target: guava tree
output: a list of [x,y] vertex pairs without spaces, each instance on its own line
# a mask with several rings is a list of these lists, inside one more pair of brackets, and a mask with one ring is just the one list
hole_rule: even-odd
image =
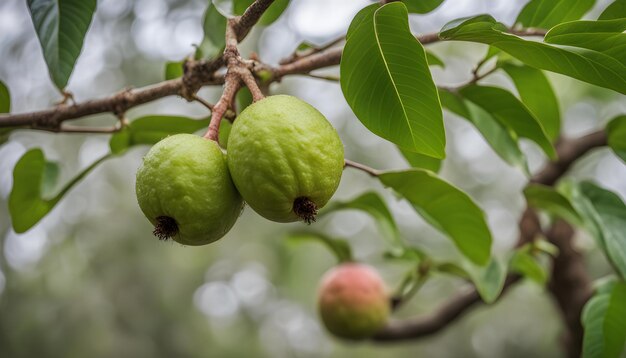
[[[124,89],[107,97],[77,102],[66,88],[96,9],[96,0],[28,0],[27,4],[51,78],[61,95],[59,103],[46,110],[12,114],[10,88],[0,83],[0,145],[10,141],[13,132],[38,131],[110,136],[110,151],[56,191],[50,192],[59,169],[39,148],[29,149],[13,168],[13,184],[8,203],[14,232],[23,233],[34,227],[95,168],[109,158],[122,157],[134,146],[153,145],[137,175],[137,198],[142,211],[155,227],[154,236],[192,246],[208,244],[223,237],[238,220],[243,203],[268,220],[267,225],[300,221],[302,226],[290,236],[297,241],[319,241],[327,246],[340,262],[321,280],[318,303],[321,320],[330,333],[344,339],[386,342],[415,341],[446,329],[474,306],[496,302],[508,289],[525,279],[547,287],[563,319],[563,351],[570,357],[617,357],[624,353],[626,331],[626,205],[619,195],[592,181],[568,177],[569,168],[595,148],[607,147],[626,162],[626,114],[601,119],[605,124],[601,130],[577,137],[564,136],[557,94],[568,89],[551,86],[547,71],[626,95],[626,0],[614,0],[594,19],[581,20],[595,4],[594,0],[530,0],[510,25],[485,14],[452,20],[437,33],[413,34],[408,24],[411,14],[427,14],[442,4],[443,0],[374,1],[355,15],[345,35],[321,47],[304,42],[278,64],[264,63],[256,54],[241,56],[240,44],[255,26],[268,26],[290,5],[288,0],[237,0],[208,4],[203,17],[204,39],[187,58],[165,64],[165,81],[143,88]],[[527,176],[523,193],[527,207],[519,219],[519,240],[506,255],[492,255],[492,237],[484,210],[470,196],[438,174],[447,153],[443,111],[463,118],[473,126],[501,159]],[[307,76],[339,83],[345,99],[357,119],[372,133],[396,146],[410,164],[410,169],[379,170],[343,157],[343,146],[329,122],[314,108],[295,97],[273,94],[273,85],[290,76]],[[453,261],[417,247],[404,240],[383,196],[369,190],[348,201],[331,200],[343,170],[359,171],[408,202],[426,222],[451,241],[458,255]],[[361,210],[376,220],[387,248],[379,255],[390,262],[408,263],[410,268],[397,287],[386,287],[376,271],[354,256],[348,242],[316,230],[316,218],[345,210]],[[438,85],[430,74],[433,66],[445,67],[448,62],[428,49],[429,45],[445,42],[487,45],[488,50],[473,66],[470,79],[456,86]],[[472,283],[473,289],[450,298],[432,313],[394,319],[389,317],[414,297],[425,283],[444,275],[456,276]],[[128,110],[172,95],[203,105],[211,114],[202,120],[159,113],[135,118],[127,116]],[[594,283],[572,238],[581,230],[592,236],[614,273]],[[105,112],[116,116],[116,125],[71,125],[72,121]],[[540,169],[530,169],[521,141],[528,141],[541,152],[545,162]],[[198,94],[207,85],[221,88],[219,99],[213,104]],[[505,75],[509,85],[484,84],[494,74]],[[317,71],[339,65],[338,78]]]

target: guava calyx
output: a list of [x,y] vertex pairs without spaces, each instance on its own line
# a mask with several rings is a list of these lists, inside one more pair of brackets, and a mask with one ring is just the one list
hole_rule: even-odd
[[175,219],[171,217],[167,216],[160,216],[155,219],[156,223],[153,231],[153,235],[157,237],[159,240],[166,241],[174,237],[178,234],[179,230],[178,225]]
[[299,197],[294,200],[293,207],[293,212],[306,223],[309,224],[316,221],[316,216],[318,212],[317,204],[311,200],[307,197]]

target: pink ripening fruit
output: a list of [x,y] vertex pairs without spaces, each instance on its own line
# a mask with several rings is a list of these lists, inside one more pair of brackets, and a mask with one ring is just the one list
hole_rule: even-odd
[[384,327],[387,321],[390,311],[389,300],[384,282],[376,271],[371,266],[355,263],[345,263],[331,269],[323,277],[320,285],[318,303],[319,312],[322,320],[328,331],[338,337],[355,340],[368,338]]

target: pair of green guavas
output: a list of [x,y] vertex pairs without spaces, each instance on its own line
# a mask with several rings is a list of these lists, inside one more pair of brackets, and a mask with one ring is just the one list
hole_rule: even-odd
[[220,239],[232,228],[243,208],[244,200],[261,216],[276,222],[313,221],[318,209],[325,205],[337,189],[344,165],[343,146],[336,131],[322,114],[306,102],[291,96],[279,95],[268,97],[249,106],[236,118],[228,138],[228,150],[225,156],[217,143],[191,134],[172,135],[155,144],[148,153],[137,173],[136,192],[140,208],[154,226],[154,234],[161,239],[171,239],[185,245],[204,245]]

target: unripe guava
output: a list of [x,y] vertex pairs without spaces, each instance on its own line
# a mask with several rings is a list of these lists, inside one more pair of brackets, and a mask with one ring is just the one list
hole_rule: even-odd
[[326,273],[322,279],[319,290],[318,306],[320,315],[324,324],[329,331],[336,336],[348,339],[364,339],[370,337],[385,326],[390,312],[390,305],[384,282],[375,270],[369,266],[356,263],[346,263],[332,269]]
[[145,215],[155,227],[154,234],[160,239],[171,239],[185,245],[204,245],[217,240],[225,235],[235,223],[243,207],[243,201],[231,179],[224,155],[216,142],[189,134],[177,134],[166,138],[154,145],[144,158],[143,163],[137,172],[136,193],[139,205]]
[[318,209],[322,208],[330,199],[338,187],[344,166],[343,145],[336,131],[323,115],[312,106],[297,98],[285,95],[278,95],[268,97],[249,106],[238,116],[233,125],[228,141],[228,164],[234,183],[246,202],[259,214],[267,219],[279,222],[288,222],[303,220],[309,223],[314,220]]

